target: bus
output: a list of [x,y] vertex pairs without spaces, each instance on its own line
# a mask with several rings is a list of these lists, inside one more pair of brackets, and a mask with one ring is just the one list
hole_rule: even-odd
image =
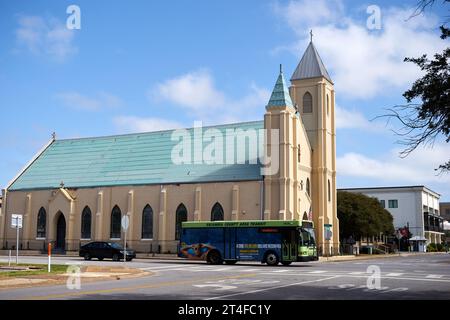
[[178,249],[178,256],[184,258],[195,260],[204,260],[211,264],[234,264],[239,261],[258,261],[273,266],[280,264],[289,265],[293,262],[318,260],[318,251],[316,245],[313,221],[296,221],[273,220],[267,221],[249,220],[247,221],[213,221],[183,222]]

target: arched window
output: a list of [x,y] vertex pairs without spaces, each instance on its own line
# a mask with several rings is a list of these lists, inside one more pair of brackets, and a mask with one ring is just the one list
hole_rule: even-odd
[[329,96],[327,93],[326,98],[326,103],[327,117],[329,114],[329,108],[330,110],[329,103]]
[[328,180],[328,201],[331,201],[331,189],[330,180]]
[[224,219],[224,212],[222,207],[217,201],[213,207],[211,211],[211,221],[223,221]]
[[187,221],[187,217],[188,213],[186,207],[185,208],[184,204],[180,204],[177,209],[176,212],[176,218],[175,239],[178,240],[180,239],[181,233],[182,222],[183,222]]
[[307,178],[306,183],[306,192],[308,195],[308,196],[312,195],[310,193],[310,182],[309,178]]
[[153,237],[153,211],[150,205],[147,204],[144,208],[143,210],[142,217],[142,231],[141,238],[144,239],[152,239]]
[[90,239],[91,237],[91,222],[92,216],[90,208],[87,205],[83,210],[82,214],[81,225],[81,238],[84,239]]
[[37,222],[37,238],[45,238],[46,236],[46,210],[42,207],[41,207],[38,213]]
[[121,212],[120,208],[116,205],[112,210],[111,216],[110,233],[110,238],[113,239],[117,239],[121,238]]
[[312,95],[308,92],[306,92],[303,97],[303,112],[306,113],[312,113],[313,111],[312,105],[313,107],[312,99]]

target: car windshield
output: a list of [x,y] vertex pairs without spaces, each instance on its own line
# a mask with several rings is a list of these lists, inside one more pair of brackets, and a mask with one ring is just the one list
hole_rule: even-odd
[[112,248],[121,250],[123,249],[119,244],[115,243],[109,243],[109,244]]

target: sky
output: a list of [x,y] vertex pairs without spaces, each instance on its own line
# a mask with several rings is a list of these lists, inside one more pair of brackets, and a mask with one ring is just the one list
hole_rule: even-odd
[[[313,41],[335,85],[336,96],[337,150],[338,188],[380,186],[424,185],[441,194],[441,200],[450,202],[450,174],[438,175],[434,169],[449,159],[450,145],[439,139],[431,146],[421,147],[405,158],[398,157],[403,147],[394,131],[398,129],[398,124],[375,118],[386,113],[386,108],[406,103],[402,95],[421,74],[415,65],[403,62],[404,57],[414,57],[439,52],[448,46],[448,40],[439,39],[439,27],[448,9],[439,3],[423,14],[410,19],[416,0],[394,1],[295,0],[197,1],[83,1],[79,0],[63,1],[0,1],[0,188],[4,187],[49,140],[55,131],[58,139],[96,136],[189,127],[198,119],[205,124],[219,124],[262,119],[281,63],[287,79],[292,74],[309,42],[309,31],[313,29]],[[68,6],[73,4],[80,8],[80,28],[71,30],[66,27]]]

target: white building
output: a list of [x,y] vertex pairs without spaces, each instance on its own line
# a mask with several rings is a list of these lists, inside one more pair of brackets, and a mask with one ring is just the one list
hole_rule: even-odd
[[[394,227],[397,230],[408,226],[413,238],[417,239],[426,238],[426,244],[435,243],[441,243],[443,232],[443,219],[440,214],[439,209],[439,204],[440,194],[437,193],[424,186],[404,186],[400,187],[385,187],[340,189],[339,191],[344,191],[358,193],[377,198],[382,206],[392,214]],[[421,245],[415,250],[423,251],[423,246]]]

